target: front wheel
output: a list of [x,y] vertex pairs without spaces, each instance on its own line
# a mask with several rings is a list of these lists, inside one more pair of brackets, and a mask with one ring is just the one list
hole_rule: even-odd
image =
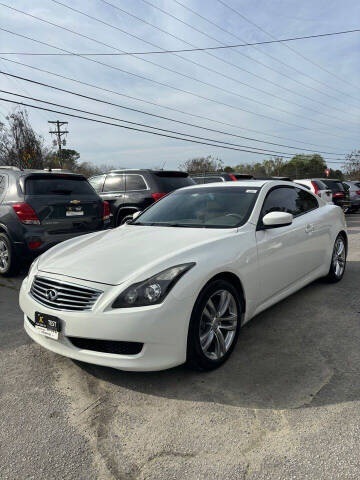
[[192,368],[198,370],[211,370],[217,368],[229,358],[236,344],[238,339],[241,321],[242,307],[242,299],[239,293],[229,281],[220,279],[213,281],[206,286],[200,294],[195,304],[190,322],[188,335],[187,358],[187,364]]
[[330,283],[335,283],[341,280],[344,274],[346,265],[346,242],[343,234],[339,234],[336,239],[334,244],[332,256],[330,269],[328,274],[326,278]]

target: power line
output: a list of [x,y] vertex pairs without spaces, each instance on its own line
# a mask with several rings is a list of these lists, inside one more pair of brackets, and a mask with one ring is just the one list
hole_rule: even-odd
[[[298,128],[322,134],[328,135],[328,132],[317,130],[313,128],[291,123],[284,120],[277,119],[268,115],[253,112],[243,108],[223,102],[221,102],[205,96],[193,93],[193,92],[175,87],[166,83],[157,81],[136,73],[130,72],[121,68],[79,55],[76,55],[80,58],[102,65],[129,75],[149,81],[155,84],[169,88],[179,92],[183,93],[223,106],[236,110],[242,111],[257,116],[275,121]],[[0,27],[1,30],[19,37],[27,39],[37,43],[45,45],[55,49],[69,53],[74,53],[61,48],[25,35],[20,34]],[[331,128],[335,127],[332,125],[326,124],[323,122],[315,121],[319,123]],[[332,137],[337,137],[343,139],[343,135],[337,135],[332,132]],[[349,135],[355,135],[354,133],[348,132]],[[267,105],[262,102],[258,102],[263,105]]]
[[267,44],[282,43],[300,40],[319,38],[360,32],[360,29],[350,30],[311,35],[296,37],[290,37],[276,40],[247,43],[229,45],[208,47],[187,49],[166,50],[148,51],[141,51],[117,53],[44,53],[22,52],[0,52],[3,55],[18,55],[41,56],[70,55],[102,56],[116,56],[139,55],[159,54],[174,53],[193,52],[224,49],[232,49],[240,47],[254,46]]
[[[341,78],[332,72],[323,67],[319,64],[308,58],[301,53],[296,50],[292,47],[283,42],[280,42],[287,48],[305,60],[309,62],[313,65],[317,67],[328,74],[335,77],[343,83],[346,83],[353,87],[355,87],[351,83]],[[239,16],[244,20],[258,29],[274,40],[277,40],[277,38],[271,34],[241,13],[237,10],[227,4],[222,0],[218,0],[218,2]],[[324,83],[317,80],[318,83]],[[334,90],[338,91],[338,90],[332,87]]]
[[[153,114],[140,110],[96,98],[76,92],[40,82],[16,75],[10,74],[6,72],[0,71],[0,73],[17,79],[26,81],[31,83],[74,95],[79,97],[124,109],[166,120],[201,129],[239,138],[272,145],[303,151],[313,152],[315,149],[306,149],[287,145],[264,141],[250,137],[241,136],[239,135],[213,129],[170,118]],[[317,153],[321,153],[331,155],[345,155],[338,153],[321,151],[317,150]]]
[[[54,106],[72,110],[78,112],[97,116],[108,119],[139,126],[153,129],[177,135],[181,135],[200,140],[215,142],[237,147],[246,148],[250,148],[253,150],[259,150],[252,153],[270,152],[271,155],[278,154],[285,156],[291,156],[290,152],[281,152],[273,150],[254,147],[247,145],[240,145],[210,138],[196,136],[189,134],[153,126],[137,122],[130,121],[88,111],[51,102],[29,96],[27,96],[4,90],[0,90],[1,93],[18,96],[26,99],[48,104]],[[54,122],[49,122],[57,125],[57,131],[49,132],[57,134],[59,148],[59,152],[61,152],[61,136],[68,133],[68,131],[60,131],[60,127],[68,123],[69,122],[62,122],[56,121]]]
[[[0,73],[14,78],[59,91],[90,100],[121,108],[135,112],[140,113],[165,120],[182,124],[191,127],[199,128],[205,130],[226,135],[256,142],[263,143],[280,147],[290,148],[299,151],[299,150],[304,151],[313,152],[314,149],[303,148],[271,142],[269,142],[250,137],[247,137],[205,127],[191,123],[185,122],[167,117],[146,112],[145,111],[129,107],[97,98],[86,95],[61,88],[46,83],[40,82],[6,72],[0,71]],[[317,150],[318,153],[323,153],[327,155],[345,155],[341,153],[327,152]]]
[[[132,96],[90,83],[86,82],[53,72],[20,62],[1,57],[0,58],[3,60],[28,68],[60,78],[71,81],[78,84],[94,88],[98,90],[117,95],[126,98],[144,103],[171,111],[183,114],[192,117],[208,121],[221,125],[256,133],[275,138],[293,141],[298,143],[316,147],[322,147],[321,145],[308,142],[304,142],[299,140],[272,134],[266,132],[248,128],[211,118],[193,113],[188,112],[172,107],[159,104],[158,103]],[[169,120],[182,123],[178,120],[174,120],[166,117],[162,117]],[[145,112],[141,112],[150,115],[155,115]]]
[[[240,151],[247,153],[259,154],[269,156],[274,156],[273,154],[260,152],[256,152],[252,150],[248,150],[236,148],[228,146],[205,142],[165,134],[146,130],[113,123],[82,116],[51,109],[34,105],[3,98],[0,98],[0,101],[3,101],[11,103],[51,112],[80,119],[82,119],[98,123],[117,127],[140,132],[168,138],[176,139],[188,142],[211,146],[218,147],[231,150]],[[338,163],[344,160],[341,159],[340,158],[338,161],[331,160],[329,163]],[[89,112],[89,114],[94,115],[99,115],[95,113]],[[70,107],[66,107],[62,106],[62,108],[66,108],[73,109]],[[44,103],[50,103],[49,101]],[[286,158],[292,158],[291,156]]]
[[[224,103],[186,90],[180,89],[171,85],[156,81],[147,77],[141,76],[114,66],[85,57],[81,54],[77,54],[34,39],[30,37],[24,37],[26,38],[62,51],[63,52],[69,53],[80,58],[83,58],[120,71],[132,75],[136,76],[151,82],[159,84],[167,87],[214,103],[218,103],[229,108],[241,110],[254,115],[259,116],[294,126],[314,131],[314,129],[295,124],[291,124],[283,120],[279,120],[273,117],[253,112],[249,110]],[[281,112],[288,114],[291,113],[281,108],[251,98],[204,81],[178,71],[163,66],[151,61],[140,58],[139,59],[176,74],[195,81],[199,83],[239,97]],[[12,10],[56,27],[70,32],[76,35],[106,46],[121,52],[118,48],[111,45],[106,44],[88,36],[79,33],[39,17],[9,6],[0,2],[0,4]],[[51,0],[52,2],[60,5],[86,17],[105,25],[115,29],[140,40],[145,41],[141,38],[127,32],[114,25],[108,23],[56,0]],[[312,121],[324,126],[334,128],[334,126],[318,120],[310,119]],[[292,113],[293,116],[309,121],[308,117]],[[327,115],[322,112],[308,108],[308,109],[318,114]],[[281,100],[284,100],[280,97],[264,92]],[[304,108],[302,105],[297,104],[294,102],[288,102]],[[323,134],[324,132],[318,130],[317,132]],[[237,80],[234,81],[244,84],[244,83]],[[349,132],[350,136],[355,134]],[[198,63],[190,61],[196,65]],[[208,70],[214,70],[204,67]],[[336,120],[345,121],[340,119]]]
[[[179,58],[196,66],[221,76],[227,79],[256,91],[278,99],[286,103],[298,106],[325,116],[325,113],[299,104],[257,87],[225,74],[198,62],[193,61],[186,57],[173,53],[174,56]],[[208,55],[225,64],[234,67],[276,87],[311,101],[319,104],[328,108],[327,104],[292,90],[269,79],[263,77],[235,64],[213,54],[207,51],[204,52]],[[146,20],[113,4],[106,0],[99,0],[103,3],[157,30],[196,49],[199,47],[170,32],[161,28]],[[166,12],[158,7],[156,7],[150,2],[143,0],[142,1],[156,8],[167,15],[186,25],[205,36],[218,42],[225,45],[217,39]],[[271,70],[295,82],[308,88],[310,87],[286,75],[247,55],[236,51],[240,55],[262,65]],[[121,32],[155,47],[160,48],[164,51],[166,50],[157,45],[142,38],[129,33],[122,29],[120,29]],[[190,8],[183,6],[203,19],[216,26],[216,24],[198,14]],[[348,118],[349,112],[346,112],[332,105],[332,109],[342,113]],[[56,0],[50,0],[71,10],[74,9]],[[181,5],[177,0],[172,0]],[[320,90],[314,89],[316,91],[322,93]],[[331,96],[327,95],[331,98],[336,98]],[[79,12],[77,9],[73,11]],[[269,57],[276,59],[270,55]],[[101,44],[103,42],[96,42]],[[111,25],[106,23],[110,27]]]
[[[339,99],[312,86],[310,86],[298,80],[291,77],[283,72],[281,72],[254,58],[244,54],[240,51],[234,50],[234,52],[251,60],[261,65],[270,70],[275,72],[284,77],[290,79],[290,80],[328,97],[339,101]],[[208,38],[218,42],[222,45],[226,45],[223,42],[194,26],[180,19],[174,15],[153,4],[153,3],[148,0],[140,0],[144,3],[185,25],[195,31],[200,33]],[[262,52],[264,54],[293,70],[300,75],[307,77],[316,82],[343,95],[349,96],[351,98],[356,98],[349,94],[341,92],[325,83],[318,80],[288,64],[277,59],[268,53]],[[220,29],[228,33],[243,42],[241,38],[224,29],[213,22],[187,7],[181,4],[185,8],[192,11],[191,12],[210,23],[216,26]],[[257,77],[263,78],[259,76],[241,68],[230,62],[228,62],[208,52],[208,55],[211,55],[221,61],[253,75]],[[104,2],[106,0],[100,0]]]
[[[142,58],[138,58],[135,54],[134,57],[163,69],[205,85],[215,88],[228,94],[231,94],[272,109],[288,114],[289,112],[277,106],[267,104],[258,100],[240,94],[226,89],[175,70]],[[266,91],[232,77],[223,73],[182,56],[174,53],[173,55],[183,60],[191,63],[206,70],[231,80],[241,85],[245,85],[249,88],[259,91],[286,103],[292,104],[321,115],[327,115],[322,112],[309,107],[305,107],[295,102],[287,100],[275,94]],[[117,26],[109,23],[63,3],[57,0],[49,0],[59,5],[86,17],[92,20],[117,30],[131,37],[158,48],[162,48],[157,45],[142,38],[136,35],[132,34]],[[111,3],[105,0],[99,0],[108,5],[158,29],[162,31],[163,30]],[[95,42],[106,46],[123,53],[122,51],[112,45],[106,44],[88,36],[72,31],[73,34],[79,35]],[[322,121],[311,119],[317,124],[329,126]],[[307,117],[292,113],[293,116],[308,120]],[[348,112],[344,112],[336,108],[332,108],[343,113],[348,117]],[[207,54],[215,58],[219,59],[219,57],[207,52]],[[63,27],[53,23],[50,24],[62,29]],[[225,63],[235,66],[237,69],[237,66],[226,61]],[[171,34],[174,37],[182,41],[182,39]],[[241,70],[251,73],[241,67]],[[334,118],[340,121],[345,121],[342,119]],[[290,90],[288,88],[280,87],[286,90]],[[273,83],[275,82],[269,81],[267,83]],[[253,75],[260,78],[262,78],[257,75]],[[206,34],[207,37],[212,38],[208,35]],[[184,42],[190,45],[189,42]],[[34,17],[38,19],[40,17]],[[70,31],[67,28],[65,30]],[[245,55],[248,58],[252,58]],[[197,31],[201,30],[195,29]]]

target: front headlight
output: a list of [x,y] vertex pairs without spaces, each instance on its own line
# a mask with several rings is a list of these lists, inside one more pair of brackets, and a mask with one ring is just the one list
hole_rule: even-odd
[[132,285],[119,295],[113,304],[111,308],[126,308],[153,305],[161,303],[173,287],[182,276],[196,264],[194,263],[187,263],[169,268],[146,280]]

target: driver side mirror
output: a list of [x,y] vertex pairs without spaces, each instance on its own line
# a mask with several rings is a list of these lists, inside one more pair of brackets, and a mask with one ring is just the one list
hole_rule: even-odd
[[291,225],[293,221],[293,215],[286,212],[274,211],[269,213],[268,213],[264,216],[262,220],[263,226],[264,229],[276,228]]

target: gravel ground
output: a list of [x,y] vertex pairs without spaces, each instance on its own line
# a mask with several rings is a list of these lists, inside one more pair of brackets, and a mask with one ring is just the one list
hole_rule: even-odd
[[360,329],[360,215],[348,215],[350,246],[347,270],[343,281],[335,285],[316,282],[260,315],[243,328],[237,347],[230,361],[217,371],[205,374],[192,373],[182,367],[158,373],[129,373],[78,363],[46,351],[29,340],[22,329],[22,316],[18,308],[17,293],[22,278],[0,281],[0,479],[70,480],[117,479],[178,480],[211,479],[344,480],[360,478],[360,351],[359,347]]

